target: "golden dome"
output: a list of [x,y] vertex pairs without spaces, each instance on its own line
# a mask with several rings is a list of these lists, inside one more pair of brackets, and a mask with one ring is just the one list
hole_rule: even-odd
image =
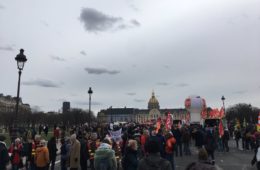
[[159,103],[156,97],[155,98],[155,94],[153,90],[152,95],[148,103],[148,109],[159,109]]

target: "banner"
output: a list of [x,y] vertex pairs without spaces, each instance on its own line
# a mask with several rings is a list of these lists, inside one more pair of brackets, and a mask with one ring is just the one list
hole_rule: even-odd
[[110,135],[113,140],[116,141],[121,141],[122,132],[122,128],[118,129],[120,130],[115,131],[111,131],[109,130]]

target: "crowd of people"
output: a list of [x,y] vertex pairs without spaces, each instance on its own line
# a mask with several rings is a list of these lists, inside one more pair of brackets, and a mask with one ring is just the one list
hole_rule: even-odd
[[[151,125],[147,125],[130,123],[122,125],[120,124],[101,126],[96,126],[90,128],[86,125],[79,126],[67,129],[63,127],[60,129],[55,125],[53,135],[48,142],[44,140],[40,134],[28,132],[21,138],[16,138],[14,142],[7,148],[4,142],[4,138],[0,135],[0,170],[5,170],[9,162],[13,170],[23,169],[38,170],[45,170],[49,169],[54,170],[58,149],[60,156],[60,164],[61,170],[65,170],[69,169],[74,170],[80,169],[85,170],[89,169],[94,170],[154,170],[160,169],[169,170],[175,170],[175,157],[191,156],[191,144],[194,144],[198,149],[198,160],[187,165],[186,170],[199,169],[218,169],[215,165],[215,150],[222,152],[229,152],[229,147],[228,142],[230,138],[230,133],[226,128],[221,136],[217,126],[213,127],[191,126],[184,125],[184,126],[173,125],[170,130],[166,130],[163,126],[159,129]],[[237,148],[239,148],[240,139],[242,139],[242,146],[245,150],[250,149],[255,150],[255,155],[251,163],[260,167],[260,162],[257,157],[258,141],[259,136],[257,132],[252,129],[241,129],[237,128],[231,136],[234,134],[234,138],[237,144]],[[121,130],[120,138],[116,138],[109,132]]]

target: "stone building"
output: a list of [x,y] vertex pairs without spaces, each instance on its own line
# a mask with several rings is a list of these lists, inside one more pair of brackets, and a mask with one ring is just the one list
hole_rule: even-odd
[[[16,97],[13,97],[9,95],[5,96],[2,94],[0,94],[0,113],[13,113],[15,112],[16,104]],[[19,98],[19,104],[18,106],[19,112],[31,112],[31,109],[29,104],[25,104],[23,103],[21,98]]]
[[159,117],[163,120],[165,120],[168,113],[169,112],[173,115],[173,119],[176,120],[182,120],[186,119],[187,115],[187,113],[186,109],[181,109],[183,108],[177,109],[161,109],[159,103],[159,102],[155,96],[154,92],[153,91],[150,100],[149,98],[148,105],[147,109],[127,108],[114,108],[110,107],[110,108],[103,110],[100,111],[97,116],[98,121],[103,123],[116,122],[133,122],[144,123],[156,121]]

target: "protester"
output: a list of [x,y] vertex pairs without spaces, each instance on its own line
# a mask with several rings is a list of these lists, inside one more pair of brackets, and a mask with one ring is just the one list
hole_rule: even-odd
[[94,170],[94,155],[97,148],[99,147],[100,143],[98,138],[97,137],[97,133],[92,133],[90,137],[90,140],[88,144],[90,159],[90,166],[91,170]]
[[182,139],[181,139],[183,143],[184,146],[183,150],[184,148],[184,154],[187,155],[191,155],[190,146],[190,142],[191,138],[190,133],[187,127],[184,127],[182,131]]
[[35,157],[36,170],[46,170],[48,169],[49,161],[49,152],[47,147],[46,146],[46,142],[45,140],[41,140],[39,144],[39,145],[36,150]]
[[88,145],[88,141],[86,140],[84,135],[83,134],[79,136],[80,146],[81,144],[80,151],[80,162],[81,170],[87,170],[87,162],[89,158]]
[[122,164],[123,170],[136,170],[138,165],[138,161],[137,154],[138,154],[137,149],[138,145],[137,147],[137,141],[135,140],[129,140],[128,142],[128,146],[127,146],[125,154],[122,160]]
[[173,135],[171,131],[169,131],[166,135],[165,139],[166,138],[165,154],[165,158],[170,162],[173,170],[175,170],[174,157],[174,150],[176,142],[176,140]]
[[6,170],[6,166],[8,165],[9,161],[9,157],[8,152],[5,141],[5,137],[4,136],[0,136],[0,159],[1,157],[0,162],[0,170]]
[[236,145],[237,149],[239,149],[239,141],[241,137],[241,133],[240,128],[237,128],[234,133],[235,133],[235,137]]
[[136,169],[141,170],[155,170],[159,169],[168,170],[172,170],[172,168],[171,163],[167,160],[163,158],[161,158],[160,153],[160,147],[157,141],[152,140],[148,140],[145,145],[145,150],[148,154],[147,157],[144,158],[139,161],[138,168]]
[[49,151],[49,158],[51,166],[51,170],[54,170],[55,163],[58,149],[57,148],[56,144],[56,140],[54,136],[53,137],[52,136],[48,142],[47,146]]
[[256,164],[257,170],[260,170],[260,142],[259,144],[260,141],[258,140],[257,139],[256,146],[254,152],[254,156],[251,162],[252,167],[256,162]]
[[69,151],[67,149],[66,143],[64,138],[62,138],[60,142],[61,142],[61,149],[60,147],[61,153],[60,152],[61,156],[61,161],[60,159],[61,163],[60,161],[61,165],[61,170],[67,170],[67,162],[68,158],[67,154]]
[[181,138],[182,140],[182,135],[180,131],[180,130],[177,125],[175,125],[172,131],[174,138],[176,139],[175,152],[176,157],[178,157],[178,155],[182,156],[182,143]]
[[70,154],[70,170],[78,170],[78,169],[80,165],[80,143],[76,138],[76,134],[72,134],[74,135],[71,135],[70,139],[71,143]]
[[230,136],[228,129],[226,129],[224,130],[223,141],[223,147],[224,151],[229,152],[229,147],[228,143]]
[[97,150],[95,151],[94,158],[94,166],[95,170],[116,170],[117,168],[117,164],[115,156],[115,152],[116,151],[112,150],[112,143],[109,139],[105,138],[101,143]]
[[17,170],[23,166],[21,160],[22,146],[20,138],[16,138],[14,143],[12,144],[11,145],[8,151],[11,156],[10,158],[11,160],[12,168],[13,170]]
[[211,161],[214,166],[215,163],[215,157],[214,153],[217,145],[216,144],[216,140],[213,135],[213,133],[209,130],[208,130],[206,135],[205,148],[209,156],[210,154],[211,158]]

